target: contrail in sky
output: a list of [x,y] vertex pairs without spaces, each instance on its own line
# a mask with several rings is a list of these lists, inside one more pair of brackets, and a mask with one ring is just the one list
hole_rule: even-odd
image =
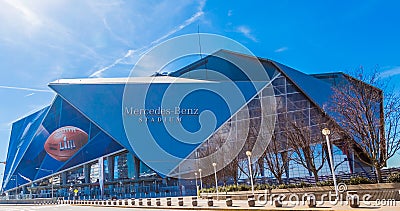
[[53,91],[49,90],[42,89],[38,89],[30,88],[22,87],[6,86],[1,86],[0,84],[0,88],[5,89],[9,89],[20,90],[27,91],[42,92],[46,92],[53,93]]

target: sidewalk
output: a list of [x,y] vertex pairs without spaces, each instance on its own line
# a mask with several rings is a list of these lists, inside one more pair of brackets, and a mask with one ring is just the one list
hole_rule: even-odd
[[255,207],[249,207],[247,200],[233,200],[233,207],[227,207],[225,200],[213,200],[214,205],[211,207],[207,205],[207,200],[198,198],[198,206],[192,206],[192,197],[183,197],[184,206],[178,206],[178,198],[174,197],[171,201],[172,201],[172,206],[166,206],[166,198],[161,198],[161,206],[156,206],[156,199],[154,198],[151,199],[151,206],[147,206],[147,199],[143,199],[143,205],[138,205],[138,199],[135,200],[135,205],[72,205],[75,206],[84,206],[107,207],[117,207],[134,208],[141,209],[180,210],[220,210],[218,211],[227,210],[285,210],[298,211],[311,210],[315,211],[322,210],[338,210],[342,211],[349,210],[364,210],[385,211],[400,210],[400,201],[384,202],[388,204],[378,206],[376,202],[360,202],[360,208],[352,208],[344,202],[342,204],[338,203],[338,205],[332,205],[331,202],[324,202],[326,203],[317,202],[317,208],[310,208],[305,205],[300,203],[296,206],[294,202],[292,203],[287,201],[283,202],[283,207],[279,208],[272,205],[271,202],[258,202],[256,199]]

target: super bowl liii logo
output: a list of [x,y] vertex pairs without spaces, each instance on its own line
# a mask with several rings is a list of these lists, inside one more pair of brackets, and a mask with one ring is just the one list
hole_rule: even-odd
[[159,107],[154,109],[149,109],[129,107],[125,106],[123,110],[123,114],[124,116],[128,116],[137,117],[138,121],[141,123],[181,123],[182,121],[182,116],[198,116],[199,114],[199,109],[197,108],[183,108],[176,106],[178,107],[170,108],[163,108]]

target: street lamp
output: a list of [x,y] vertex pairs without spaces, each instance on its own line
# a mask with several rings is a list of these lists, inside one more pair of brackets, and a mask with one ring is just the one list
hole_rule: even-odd
[[18,191],[17,176],[18,175],[12,175],[11,178],[12,181],[14,176],[15,177],[14,181],[15,179],[15,199],[17,199],[18,192],[16,191]]
[[201,191],[203,187],[202,180],[202,173],[201,175],[202,169],[197,170],[199,171],[200,187],[200,189]]
[[246,154],[248,158],[249,171],[251,183],[252,191],[253,196],[254,194],[254,187],[253,178],[252,171],[251,158],[251,154],[253,154],[249,151],[246,151]]
[[198,188],[197,176],[197,172],[193,173],[195,174],[195,179],[196,191],[196,195],[198,195],[199,187]]
[[336,180],[336,176],[335,176],[333,160],[330,144],[329,136],[330,134],[330,130],[328,128],[324,128],[322,131],[322,134],[326,137],[327,147],[328,147],[328,151],[330,162],[330,166],[332,174],[335,189],[336,197],[340,196],[338,194],[338,190]]
[[217,200],[219,200],[218,184],[217,178],[216,165],[218,165],[214,162],[213,164],[212,162],[213,169],[214,167],[215,180],[216,192],[217,196]]
[[51,173],[52,177],[51,175],[51,196],[52,200],[54,196],[53,193],[54,188],[53,183],[53,172],[55,171],[51,170],[39,168],[35,168],[38,170],[46,171]]

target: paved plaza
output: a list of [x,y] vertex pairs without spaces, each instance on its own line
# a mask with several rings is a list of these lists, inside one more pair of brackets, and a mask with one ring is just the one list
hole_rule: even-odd
[[305,205],[294,205],[287,202],[283,202],[283,207],[279,208],[267,203],[265,206],[264,203],[256,201],[255,207],[249,207],[246,200],[233,200],[233,207],[227,207],[225,200],[214,200],[212,207],[208,206],[206,199],[198,199],[198,206],[192,206],[192,201],[191,197],[184,197],[183,201],[185,205],[181,206],[178,205],[178,198],[172,198],[172,206],[166,206],[166,198],[161,198],[161,206],[156,206],[155,199],[152,199],[151,206],[147,206],[147,200],[143,199],[143,205],[138,205],[137,199],[135,205],[112,205],[114,206],[106,205],[71,205],[67,204],[51,205],[0,205],[0,210],[15,211],[27,211],[40,210],[44,211],[67,210],[84,210],[88,211],[93,210],[147,210],[289,210],[293,211],[300,210],[342,210],[340,211],[349,210],[368,210],[379,211],[400,210],[400,201],[395,201],[382,205],[378,205],[376,201],[372,202],[360,202],[360,208],[351,208],[349,205],[345,204],[332,205],[331,202],[327,202],[323,203],[319,202],[316,208],[309,208]]

